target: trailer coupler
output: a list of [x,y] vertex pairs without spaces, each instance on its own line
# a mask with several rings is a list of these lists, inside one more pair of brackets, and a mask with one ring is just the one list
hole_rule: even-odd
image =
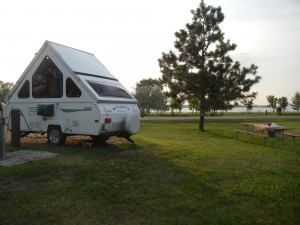
[[125,134],[121,134],[119,135],[118,136],[118,137],[122,137],[129,141],[131,144],[134,144],[134,140],[131,139],[129,135]]
[[131,143],[134,144],[134,141],[128,136],[125,136],[123,137]]

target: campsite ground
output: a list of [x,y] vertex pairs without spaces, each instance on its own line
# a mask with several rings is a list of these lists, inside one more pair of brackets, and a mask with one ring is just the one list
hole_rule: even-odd
[[[198,120],[170,121],[142,121],[140,132],[132,138],[136,141],[135,147],[123,139],[113,138],[107,146],[93,147],[89,138],[74,137],[68,140],[64,146],[54,147],[47,145],[45,137],[29,137],[22,141],[22,149],[28,149],[58,153],[58,156],[11,167],[0,167],[0,220],[2,224],[273,224],[300,224],[300,169],[299,165],[300,153],[300,140],[296,140],[295,148],[291,139],[286,139],[284,145],[276,146],[275,141],[271,139],[264,146],[264,141],[258,137],[253,140],[243,137],[237,140],[232,129],[240,128],[240,122],[263,121],[256,117],[256,119],[206,120],[206,132],[202,133],[197,132]],[[293,132],[300,133],[300,120],[282,117],[278,119],[272,118],[272,122],[295,128]],[[8,145],[9,151],[16,151],[10,145]]]

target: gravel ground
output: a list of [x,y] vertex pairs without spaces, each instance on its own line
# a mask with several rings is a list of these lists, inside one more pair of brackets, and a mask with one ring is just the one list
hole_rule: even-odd
[[34,161],[47,158],[53,157],[59,155],[55,153],[37,151],[31,150],[20,150],[18,151],[10,152],[6,153],[6,159],[4,160],[0,160],[0,166],[12,166],[21,164],[25,163],[29,161]]

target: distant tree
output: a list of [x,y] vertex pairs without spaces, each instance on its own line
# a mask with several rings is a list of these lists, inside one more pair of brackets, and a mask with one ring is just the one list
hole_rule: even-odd
[[163,104],[162,105],[159,109],[158,111],[161,115],[167,111],[171,109],[170,108],[168,104],[168,100],[166,96],[163,97],[165,97],[164,100]]
[[[232,103],[228,101],[224,101],[216,96],[215,96],[213,101],[211,103],[211,111],[212,111],[214,115],[216,115],[216,111],[219,110],[226,111],[232,109],[236,104],[237,106],[237,102],[233,104]],[[250,105],[252,104],[252,100],[249,100],[246,104],[248,108],[249,103]]]
[[252,110],[253,108],[253,102],[249,101],[246,105],[248,111]]
[[170,103],[171,113],[174,114],[174,110],[176,109],[180,111],[179,112],[180,114],[183,107],[184,101],[185,101],[184,98],[176,97],[178,98],[172,98],[170,101]]
[[189,109],[192,110],[193,114],[194,112],[195,110],[197,114],[197,111],[199,111],[199,104],[197,99],[189,99],[188,104],[189,102]]
[[149,78],[147,79],[143,79],[137,83],[136,84],[136,89],[140,88],[141,87],[148,87],[152,89],[156,87],[160,87],[158,88],[162,89],[162,85],[160,80],[159,79],[155,79]]
[[167,98],[166,96],[159,87],[155,86],[151,91],[150,98],[150,106],[151,110],[157,111],[161,113],[161,114],[169,109],[169,107],[167,105]]
[[136,90],[134,95],[138,102],[138,106],[140,111],[140,115],[143,117],[148,114],[150,113],[151,109],[151,92],[151,88],[147,87],[141,87],[137,89]]
[[291,105],[293,109],[298,111],[299,113],[300,107],[300,92],[296,92],[294,96],[292,97],[291,101]]
[[9,82],[5,82],[0,80],[0,102],[4,102],[4,99],[6,95],[8,95],[9,92],[12,87],[13,87],[14,83]]
[[176,38],[174,46],[177,52],[170,51],[167,53],[162,53],[162,57],[158,60],[162,75],[162,83],[166,84],[171,95],[184,95],[186,100],[197,99],[198,101],[200,113],[199,127],[199,131],[204,131],[204,118],[206,113],[213,109],[216,102],[226,104],[233,103],[237,101],[245,104],[256,97],[257,93],[249,91],[254,84],[259,83],[260,77],[256,75],[257,67],[252,64],[249,68],[243,67],[243,69],[238,61],[234,62],[228,53],[236,49],[236,45],[224,39],[224,34],[221,30],[219,25],[224,21],[224,15],[220,7],[207,6],[202,0],[198,8],[191,11],[192,15],[192,22],[187,24],[185,28],[175,33]]
[[149,78],[151,79],[144,79],[137,83],[136,86],[135,93],[134,95],[138,101],[138,105],[142,117],[148,114],[152,111],[156,111],[162,113],[168,110],[169,109],[167,105],[167,99],[166,95],[162,92],[162,87],[159,81],[160,80],[153,79]]
[[278,104],[280,108],[284,111],[286,111],[287,106],[289,105],[287,97],[282,97],[278,99]]
[[276,110],[277,114],[280,115],[282,114],[282,108],[281,107],[277,107]]
[[271,95],[269,95],[268,97],[267,95],[267,100],[269,104],[269,105],[273,110],[274,113],[277,105],[278,100],[275,96]]

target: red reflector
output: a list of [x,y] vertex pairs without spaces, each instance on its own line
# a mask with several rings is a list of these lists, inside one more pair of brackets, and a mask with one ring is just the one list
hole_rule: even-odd
[[111,123],[111,118],[105,118],[105,123]]
[[95,120],[96,123],[100,122],[98,121],[100,120]]

